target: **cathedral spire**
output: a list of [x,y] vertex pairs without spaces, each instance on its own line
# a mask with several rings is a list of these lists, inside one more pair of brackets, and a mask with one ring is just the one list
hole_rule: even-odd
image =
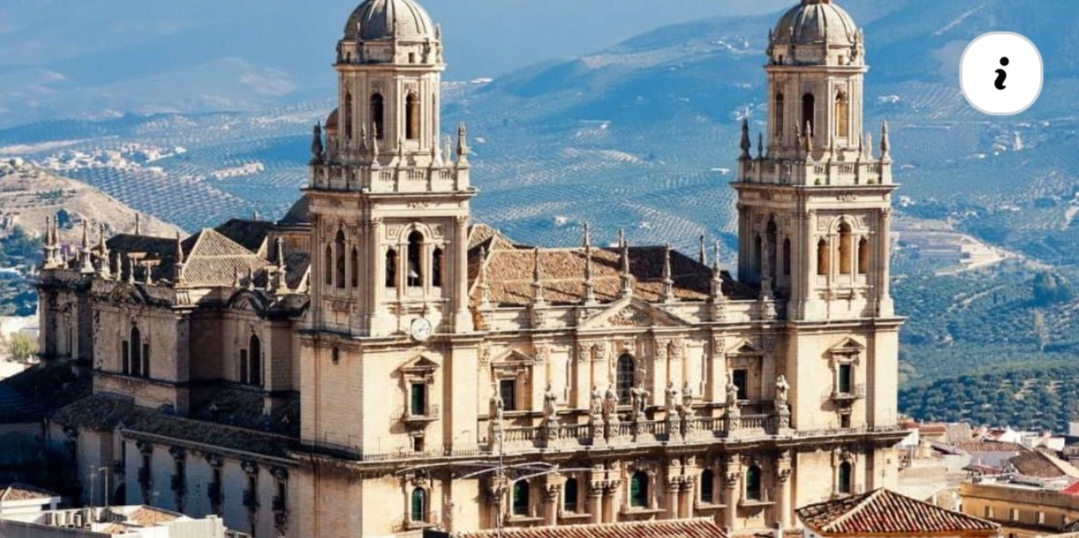
[[881,162],[890,162],[891,159],[890,154],[890,146],[891,148],[889,132],[889,126],[887,121],[883,119],[881,129]]
[[468,162],[467,158],[470,153],[470,149],[467,143],[467,126],[462,122],[458,127],[457,134],[457,142],[456,153],[458,158],[457,163],[460,166],[467,166]]
[[672,274],[671,259],[671,247],[669,243],[665,245],[664,253],[663,274],[663,284],[664,288],[663,295],[663,301],[666,303],[674,302],[675,299]]
[[312,156],[309,164],[314,165],[322,164],[324,161],[324,149],[322,137],[322,130],[321,123],[316,123],[313,130],[311,149]]
[[741,129],[741,143],[740,141],[741,154],[740,159],[750,159],[751,157],[750,151],[752,146],[751,145],[748,118],[744,118]]

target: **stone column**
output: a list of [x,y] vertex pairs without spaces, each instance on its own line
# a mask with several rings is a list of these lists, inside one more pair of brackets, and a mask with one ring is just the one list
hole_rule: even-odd
[[665,499],[667,515],[667,519],[675,519],[679,517],[679,495],[681,487],[680,481],[676,478],[668,478],[666,482],[666,499]]
[[548,484],[545,488],[545,496],[544,515],[545,525],[552,526],[557,525],[558,511],[558,504],[562,488],[561,484]]
[[589,500],[590,524],[600,524],[603,520],[603,501],[604,487],[602,483],[593,482],[589,484]]
[[[790,467],[784,468],[781,467],[777,472],[778,491],[776,495],[777,499],[778,523],[781,529],[785,530],[790,528],[791,522],[791,492],[790,479],[794,471]],[[780,465],[783,465],[782,460],[780,460]],[[786,463],[789,465],[789,458]]]
[[454,269],[451,273],[454,287],[451,304],[454,305],[454,328],[457,333],[464,333],[473,332],[472,319],[468,309],[469,300],[468,295],[468,262],[467,258],[468,230],[469,215],[459,215],[456,219],[454,258],[456,262]]
[[884,208],[880,220],[880,228],[877,234],[879,268],[877,266],[877,279],[879,288],[878,303],[878,315],[882,317],[890,317],[894,315],[894,308],[892,299],[890,295],[890,244],[891,208]]
[[729,464],[727,473],[724,477],[725,497],[727,506],[725,514],[724,524],[730,531],[735,528],[737,517],[738,504],[740,499],[739,490],[741,479],[740,465],[733,466]]
[[617,496],[620,484],[620,481],[610,481],[604,491],[604,522],[615,522],[618,509]]
[[679,519],[687,519],[693,517],[693,509],[696,499],[695,489],[696,481],[696,477],[685,477],[683,482],[679,507]]

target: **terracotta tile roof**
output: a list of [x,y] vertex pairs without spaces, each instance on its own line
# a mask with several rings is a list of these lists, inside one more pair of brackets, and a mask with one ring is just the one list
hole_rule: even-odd
[[220,391],[191,412],[190,417],[197,420],[254,430],[299,437],[299,395],[291,396],[268,417],[264,417],[264,399],[261,393],[238,389],[226,389]]
[[[11,401],[20,400],[25,405],[27,401],[40,413],[34,420],[39,420],[43,417],[72,402],[90,395],[92,380],[90,376],[76,377],[71,368],[71,363],[50,362],[23,371],[0,381],[0,387],[17,393],[22,399],[14,397]],[[6,422],[7,411],[16,411],[11,415],[21,421],[28,418],[22,414],[32,409],[26,408],[9,410],[0,404],[0,421]]]
[[971,441],[958,443],[954,446],[968,453],[983,452],[1002,452],[1019,453],[1029,450],[1020,444],[1013,443],[989,441]]
[[59,424],[97,431],[108,431],[113,429],[121,423],[131,424],[153,411],[137,407],[131,397],[108,393],[97,393],[74,402],[57,411],[52,420]]
[[178,519],[182,515],[148,506],[142,506],[131,512],[127,517],[129,522],[142,527],[152,527],[163,523],[167,523]]
[[250,269],[257,273],[269,266],[269,262],[213,229],[205,229],[185,239],[182,243],[186,256],[183,275],[188,285],[199,286],[232,286],[237,272],[244,278]]
[[[1059,493],[1066,495],[1073,495],[1071,496],[1079,495],[1079,481],[1078,481],[1065,488]],[[1079,531],[1079,527],[1074,530]],[[1076,523],[1079,523],[1078,519]]]
[[55,497],[60,497],[59,494],[38,487],[22,484],[15,483],[5,486],[0,486],[0,502],[9,501],[23,501],[39,499],[45,501]]
[[[510,239],[497,230],[485,224],[475,224],[470,228],[468,250],[476,249],[484,244],[493,244],[495,248],[513,248],[517,245]],[[493,249],[488,245],[487,251]]]
[[1031,477],[1044,478],[1057,478],[1066,477],[1079,478],[1079,470],[1067,462],[1038,450],[1033,450],[1011,458],[1007,461],[1019,474]]
[[[625,522],[591,525],[567,525],[547,527],[509,528],[503,530],[501,535],[507,538],[728,538],[722,529],[712,519],[692,519],[690,520],[670,520]],[[434,536],[457,538],[493,538],[499,535],[497,530],[476,531],[445,533],[433,533]]]
[[215,228],[217,232],[237,243],[253,253],[265,256],[268,249],[267,239],[270,233],[274,228],[274,223],[268,221],[256,220],[233,219]]
[[798,517],[810,529],[819,534],[840,535],[910,536],[919,534],[982,531],[993,534],[1000,526],[985,520],[942,508],[883,489],[878,489],[864,494],[806,506],[797,510]]
[[285,459],[290,457],[290,449],[294,444],[294,439],[244,428],[224,425],[206,421],[189,419],[158,412],[147,415],[125,429],[125,433],[137,437],[141,433],[183,441],[187,441],[232,450]]
[[[486,271],[490,302],[503,306],[525,306],[531,303],[533,295],[534,250],[526,248],[496,248],[487,252]],[[540,249],[540,270],[545,300],[552,304],[577,304],[583,301],[584,291],[585,250],[581,248],[563,249]],[[663,297],[663,270],[666,247],[634,247],[629,249],[630,272],[634,277],[634,296],[649,302],[660,302]],[[671,266],[674,294],[679,300],[702,301],[708,299],[711,285],[712,272],[710,268],[683,254],[671,251]],[[618,299],[621,292],[621,253],[618,249],[592,248],[592,271],[595,296],[599,302],[610,302]],[[724,293],[735,298],[754,298],[757,294],[731,281],[725,274]],[[474,303],[480,301],[479,276],[479,261],[477,257],[469,273],[473,279],[471,296]]]

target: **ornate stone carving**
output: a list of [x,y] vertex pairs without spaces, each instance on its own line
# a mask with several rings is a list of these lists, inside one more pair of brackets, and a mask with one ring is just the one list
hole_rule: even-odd
[[241,465],[244,472],[250,475],[258,473],[259,468],[257,463],[252,461],[243,461]]
[[651,319],[647,314],[640,310],[631,306],[627,306],[614,315],[608,318],[608,322],[611,326],[622,327],[646,327],[651,326]]

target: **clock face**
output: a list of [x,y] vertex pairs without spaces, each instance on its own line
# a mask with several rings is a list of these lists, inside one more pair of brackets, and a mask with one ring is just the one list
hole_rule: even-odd
[[410,336],[415,340],[420,342],[425,341],[432,335],[432,327],[430,322],[424,318],[417,318],[412,321],[410,329]]

